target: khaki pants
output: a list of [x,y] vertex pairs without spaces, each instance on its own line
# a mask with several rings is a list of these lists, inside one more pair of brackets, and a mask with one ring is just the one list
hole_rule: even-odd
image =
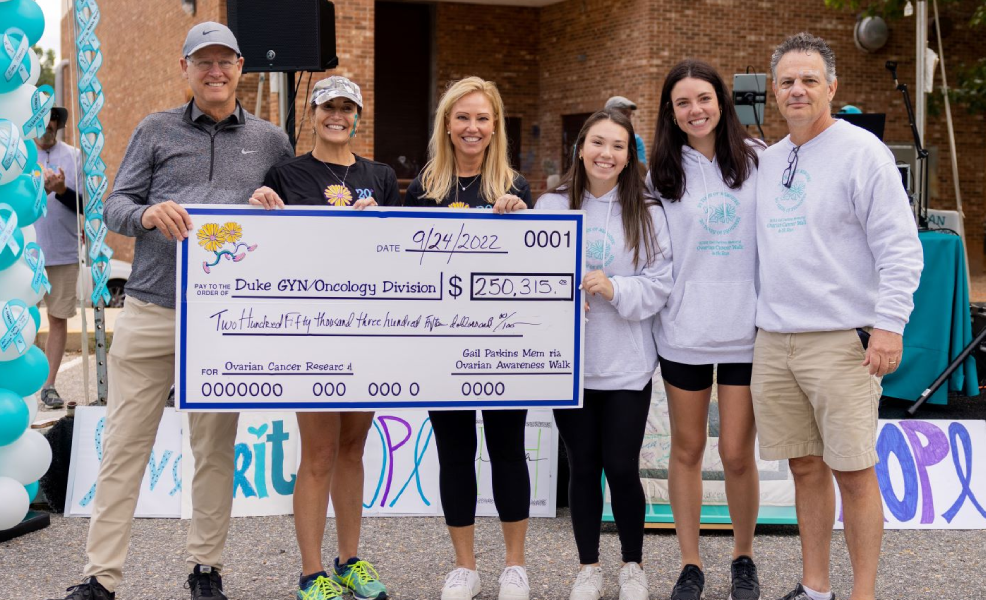
[[[115,591],[122,578],[122,569],[130,542],[132,523],[141,483],[174,375],[175,347],[175,311],[128,297],[123,311],[116,321],[115,333],[108,359],[109,380],[108,405],[104,439],[104,453],[99,472],[87,543],[88,562],[83,573],[85,577],[95,576],[108,590]],[[228,532],[232,502],[234,470],[234,449],[238,413],[189,413],[190,440],[195,463],[192,491],[193,514],[186,547],[189,572],[196,563],[221,568],[221,556]]]

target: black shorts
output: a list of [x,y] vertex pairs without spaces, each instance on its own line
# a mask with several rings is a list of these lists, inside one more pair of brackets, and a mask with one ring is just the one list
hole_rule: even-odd
[[[713,380],[713,364],[693,365],[671,361],[659,356],[659,360],[662,377],[665,381],[675,387],[688,391],[701,391],[711,387]],[[718,363],[717,380],[720,385],[751,386],[752,363]]]

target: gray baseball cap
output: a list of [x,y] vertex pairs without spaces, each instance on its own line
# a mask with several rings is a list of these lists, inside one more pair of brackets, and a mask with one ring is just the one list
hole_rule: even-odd
[[218,45],[232,49],[239,57],[241,53],[236,38],[228,27],[219,23],[210,21],[198,24],[189,30],[184,43],[182,56],[186,57],[207,46]]
[[363,102],[361,92],[359,86],[345,77],[336,75],[320,80],[314,85],[310,101],[312,104],[319,105],[323,104],[335,98],[342,97],[350,100],[356,103],[359,108],[363,108]]
[[623,96],[616,96],[609,98],[605,104],[604,108],[609,109],[623,109],[636,110],[637,106],[635,103]]

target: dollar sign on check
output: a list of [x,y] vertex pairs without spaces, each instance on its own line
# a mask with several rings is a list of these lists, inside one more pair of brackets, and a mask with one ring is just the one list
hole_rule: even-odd
[[450,278],[449,283],[451,288],[449,293],[453,298],[457,298],[461,295],[463,291],[460,285],[462,279],[457,275],[455,275]]

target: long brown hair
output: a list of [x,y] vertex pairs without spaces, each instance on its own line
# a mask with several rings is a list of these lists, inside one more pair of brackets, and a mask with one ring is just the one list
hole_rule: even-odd
[[604,109],[592,114],[585,122],[579,133],[574,150],[576,157],[562,182],[552,192],[567,193],[571,210],[580,210],[583,206],[588,180],[583,161],[578,158],[582,151],[589,131],[595,124],[606,120],[611,121],[626,130],[628,163],[618,176],[617,185],[617,195],[622,215],[622,222],[627,251],[631,249],[635,268],[639,263],[641,243],[645,250],[647,264],[653,263],[655,253],[653,241],[654,233],[654,224],[648,212],[648,205],[644,197],[644,187],[638,171],[638,159],[634,143],[635,135],[631,121],[620,112],[612,109]]
[[494,133],[484,155],[481,171],[481,195],[490,205],[498,198],[509,192],[518,174],[510,166],[507,151],[506,129],[503,102],[495,83],[472,76],[451,83],[439,102],[436,112],[433,130],[428,149],[429,160],[419,176],[426,197],[440,204],[453,189],[456,177],[455,149],[450,138],[446,133],[449,127],[453,105],[464,97],[475,92],[483,93],[489,101],[493,111]]
[[687,59],[680,62],[671,69],[663,85],[653,147],[649,166],[652,185],[664,199],[673,202],[680,200],[684,194],[686,185],[685,176],[682,164],[682,146],[688,143],[688,137],[675,122],[671,94],[674,87],[682,79],[693,78],[705,81],[712,85],[721,111],[720,120],[715,130],[715,157],[725,182],[730,189],[738,189],[753,174],[758,163],[758,157],[754,148],[749,142],[752,138],[742,126],[736,114],[732,98],[723,79],[711,65],[699,60]]

